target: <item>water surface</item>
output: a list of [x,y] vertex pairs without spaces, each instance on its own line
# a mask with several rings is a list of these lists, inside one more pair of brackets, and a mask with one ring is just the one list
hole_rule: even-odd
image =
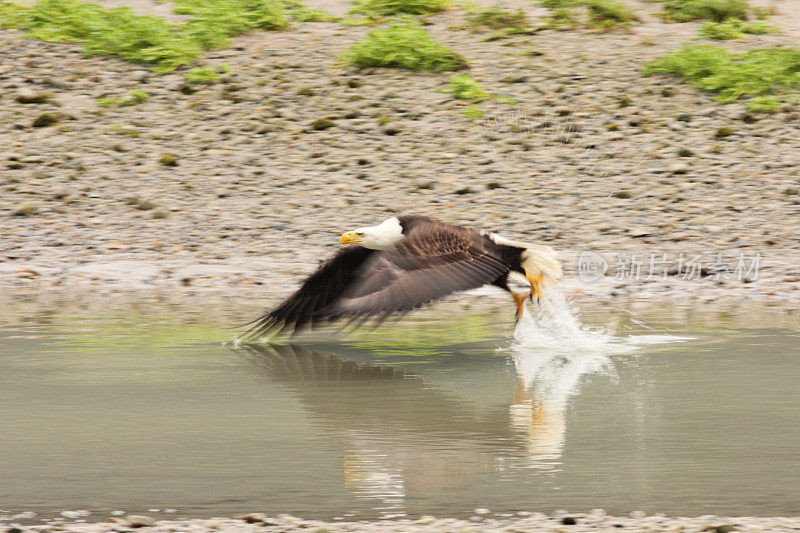
[[798,515],[800,476],[800,336],[789,320],[757,322],[695,312],[652,312],[646,320],[599,310],[584,319],[624,340],[631,335],[671,335],[671,342],[649,345],[645,336],[629,350],[577,343],[559,346],[512,343],[506,317],[493,311],[413,316],[370,332],[304,338],[293,344],[226,347],[219,342],[232,336],[216,318],[181,318],[180,313],[159,314],[152,307],[149,312],[17,317],[0,330],[0,511],[34,511],[48,517],[63,510],[86,509],[101,517],[116,509],[135,512],[172,508],[181,516],[229,515],[240,512],[290,513],[316,518],[436,515],[469,516],[477,506],[498,512],[606,509],[617,514],[636,510],[674,514]]

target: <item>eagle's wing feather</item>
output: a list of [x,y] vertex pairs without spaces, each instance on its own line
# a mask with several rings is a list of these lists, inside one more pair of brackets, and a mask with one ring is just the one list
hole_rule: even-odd
[[309,276],[298,290],[275,309],[262,315],[252,322],[252,326],[244,335],[249,336],[261,336],[267,334],[276,334],[284,330],[293,331],[312,324],[320,320],[320,311],[335,302],[353,282],[360,268],[368,258],[376,252],[362,247],[349,247],[341,250]]
[[508,271],[508,265],[501,259],[493,255],[483,246],[482,239],[473,232],[450,227],[446,228],[439,227],[434,230],[414,232],[398,243],[368,258],[361,267],[356,278],[339,299],[335,301],[321,313],[328,319],[355,316],[387,315],[396,312],[409,311],[424,304],[456,292],[472,289],[492,282]]

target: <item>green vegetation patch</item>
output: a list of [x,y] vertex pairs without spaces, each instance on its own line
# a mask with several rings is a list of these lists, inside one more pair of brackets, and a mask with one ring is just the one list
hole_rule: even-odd
[[146,101],[150,96],[146,91],[138,90],[129,92],[126,96],[119,98],[102,98],[98,99],[98,104],[102,107],[119,107],[135,105]]
[[183,74],[184,78],[187,83],[195,83],[200,84],[207,83],[209,84],[214,83],[220,80],[222,74],[227,74],[231,72],[230,66],[224,65],[220,65],[220,67],[214,68],[204,66],[198,67],[188,70]]
[[458,74],[450,76],[448,88],[442,90],[442,92],[452,93],[456,99],[478,102],[486,100],[490,98],[490,94],[484,90],[480,84],[470,76],[466,74]]
[[739,19],[728,19],[721,22],[708,21],[702,24],[700,31],[700,35],[708,39],[719,40],[743,39],[747,34],[765,34],[779,32],[778,28],[763,21],[746,21]]
[[631,23],[641,20],[632,9],[618,0],[540,0],[542,5],[552,10],[548,21],[551,26],[563,26],[580,25],[591,28],[608,29],[618,27],[628,27]]
[[440,12],[449,9],[450,5],[449,0],[353,0],[354,7],[350,12],[372,15],[384,16],[402,14],[419,15]]
[[92,55],[116,55],[128,61],[156,64],[164,71],[189,63],[202,52],[201,46],[190,36],[178,30],[161,17],[136,15],[128,8],[103,8],[97,5],[77,0],[41,0],[30,7],[4,2],[0,13],[0,24],[5,27],[15,27],[29,30],[28,37],[50,42],[83,42],[85,53]]
[[172,24],[160,17],[134,14],[130,8],[107,8],[80,0],[40,0],[31,6],[0,0],[0,26],[28,29],[28,37],[50,42],[82,42],[85,54],[94,55],[115,55],[128,61],[155,65],[157,70],[166,71],[192,63],[204,50],[228,46],[231,36],[255,30],[276,30],[288,28],[290,17],[300,20],[318,20],[324,17],[323,12],[307,8],[296,0],[175,0],[177,14],[191,15],[192,19],[182,24]]
[[467,62],[461,55],[432,39],[428,32],[418,24],[409,19],[401,19],[391,22],[387,27],[371,30],[366,38],[354,45],[340,57],[348,63],[358,68],[375,67],[397,67],[415,70],[450,71],[467,68]]
[[283,3],[273,0],[176,0],[175,14],[189,15],[193,18],[182,25],[182,31],[201,45],[204,49],[221,48],[229,45],[230,36],[237,35],[257,30],[278,30],[285,29],[290,25]]
[[506,9],[500,5],[496,5],[483,9],[476,6],[468,6],[466,20],[467,27],[474,28],[484,27],[497,30],[508,28],[526,28],[530,25],[526,15],[521,9],[514,11]]
[[664,9],[662,15],[665,19],[680,22],[684,22],[705,19],[721,22],[727,19],[747,19],[748,3],[744,0],[667,0],[664,4]]
[[663,74],[673,74],[702,89],[719,94],[718,100],[728,102],[745,97],[750,97],[745,105],[752,110],[763,110],[774,109],[787,102],[797,101],[800,94],[800,48],[776,47],[751,50],[743,53],[735,53],[714,45],[688,45],[646,64],[643,68],[644,75]]

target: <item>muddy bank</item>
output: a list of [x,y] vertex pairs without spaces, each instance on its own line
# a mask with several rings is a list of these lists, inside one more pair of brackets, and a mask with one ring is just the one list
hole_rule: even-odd
[[[25,40],[19,31],[0,30],[0,123],[0,288],[28,291],[72,290],[139,292],[151,289],[239,291],[260,286],[271,295],[284,295],[323,257],[334,251],[339,233],[401,213],[420,213],[500,232],[516,239],[546,243],[563,252],[572,291],[605,299],[622,296],[798,302],[800,298],[796,245],[800,227],[800,119],[795,105],[773,113],[749,113],[740,102],[726,105],[673,79],[640,76],[641,65],[696,36],[698,24],[663,24],[651,3],[632,3],[645,20],[627,32],[548,31],[485,43],[486,34],[459,29],[464,14],[457,10],[429,17],[431,34],[469,59],[472,76],[494,95],[516,98],[517,104],[484,103],[485,118],[466,118],[463,103],[444,93],[448,75],[380,69],[352,72],[336,58],[369,29],[328,23],[302,23],[290,30],[237,37],[234,48],[209,53],[204,63],[231,68],[219,83],[187,88],[181,74],[156,75],[139,66],[112,59],[82,56],[78,46]],[[783,1],[774,20],[789,33],[756,36],[724,45],[739,49],[792,43],[791,8]],[[609,266],[604,278],[586,284],[577,279],[579,255],[586,250],[601,254]],[[119,98],[136,89],[151,96],[135,106],[102,108],[100,98]],[[758,276],[740,277],[735,268],[743,257],[749,266],[759,256]],[[697,276],[687,276],[680,262],[701,255]],[[638,257],[638,274],[624,275],[626,258]],[[320,118],[332,121],[326,130],[313,127]],[[530,8],[532,18],[542,17],[541,8]]]

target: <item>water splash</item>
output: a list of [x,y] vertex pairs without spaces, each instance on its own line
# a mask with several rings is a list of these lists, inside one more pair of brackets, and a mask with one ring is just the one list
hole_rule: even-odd
[[544,292],[542,300],[524,313],[515,330],[511,351],[519,382],[517,394],[509,408],[510,421],[516,432],[524,438],[527,466],[534,469],[553,471],[560,468],[567,431],[566,412],[571,398],[579,393],[582,385],[590,375],[604,375],[613,380],[618,379],[615,365],[610,355],[635,352],[644,346],[688,340],[681,337],[654,334],[618,336],[610,331],[589,328],[582,324],[577,313],[558,289],[552,288]]
[[525,353],[574,354],[578,352],[586,352],[608,354],[621,354],[635,351],[646,345],[650,345],[685,341],[689,338],[658,334],[618,336],[609,331],[589,328],[581,323],[578,313],[572,308],[561,291],[556,288],[551,288],[544,293],[540,302],[525,310],[514,331],[514,349]]

